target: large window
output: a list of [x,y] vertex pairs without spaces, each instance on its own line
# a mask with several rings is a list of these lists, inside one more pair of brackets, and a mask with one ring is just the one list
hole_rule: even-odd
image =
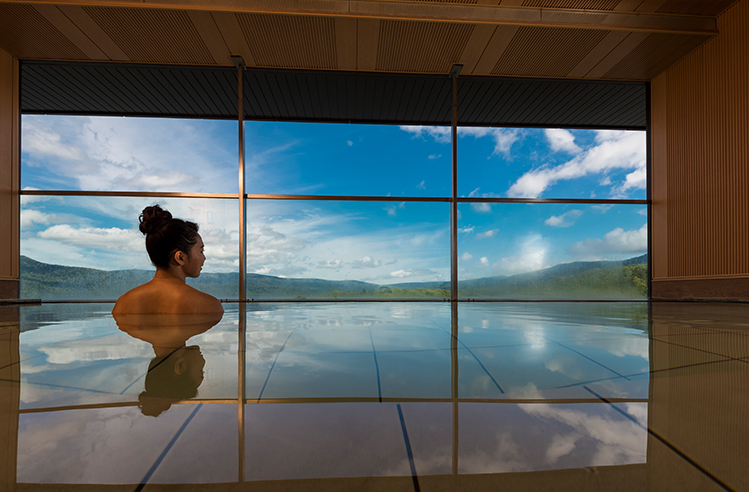
[[[52,300],[113,299],[153,275],[136,221],[142,208],[158,203],[178,217],[199,222],[208,258],[201,276],[190,283],[223,299],[238,299],[240,256],[244,254],[247,298],[258,299],[450,299],[452,282],[458,282],[458,299],[639,299],[647,297],[646,132],[632,131],[458,127],[457,160],[453,164],[451,127],[246,121],[243,125],[245,196],[240,198],[238,128],[237,121],[25,115],[22,121],[22,297]],[[239,199],[246,200],[246,216],[240,224]],[[456,166],[457,190],[452,195],[452,166]],[[456,221],[451,226],[451,202],[457,204]],[[245,251],[239,251],[242,234],[245,238]],[[457,278],[451,275],[452,264],[457,264]]]

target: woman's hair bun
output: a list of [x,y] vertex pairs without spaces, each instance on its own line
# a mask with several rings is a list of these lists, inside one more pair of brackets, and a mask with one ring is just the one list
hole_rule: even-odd
[[151,234],[168,223],[173,218],[170,212],[163,209],[158,205],[155,205],[144,208],[139,218],[140,225],[139,226],[140,231],[145,235]]

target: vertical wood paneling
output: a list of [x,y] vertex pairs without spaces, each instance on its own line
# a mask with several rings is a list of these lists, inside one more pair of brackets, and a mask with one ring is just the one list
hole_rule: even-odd
[[667,220],[657,214],[654,220],[666,221],[667,254],[660,253],[658,244],[654,245],[655,262],[667,256],[667,270],[656,267],[653,276],[678,277],[749,275],[749,100],[749,0],[741,0],[718,18],[719,35],[696,50],[653,80],[652,85],[654,104],[653,118],[654,160],[654,176],[665,175],[665,188],[656,186],[654,190],[654,212],[662,201],[668,209]]
[[19,175],[20,164],[19,143],[19,69],[18,60],[0,48],[0,232],[0,282],[19,278],[19,209],[18,194],[20,182]]
[[453,65],[458,62],[471,36],[474,26],[469,24],[434,23],[393,20],[382,20],[378,40],[376,70],[399,72],[448,73]]
[[18,446],[19,413],[20,403],[20,384],[11,382],[20,381],[19,318],[19,307],[5,307],[3,314],[3,318],[0,322],[0,379],[5,380],[0,387],[0,490],[16,490]]
[[[668,125],[666,119],[668,113],[667,94],[664,88],[665,84],[651,84],[651,117],[652,123],[651,137],[652,161],[658,163],[658,166],[653,166],[651,171],[652,193],[653,200],[651,205],[652,227],[651,255],[652,277],[657,278],[668,277],[668,256],[669,246],[667,228],[669,213],[667,204],[668,162],[667,144],[668,134]],[[654,138],[657,134],[658,138]]]
[[333,17],[311,17],[261,14],[237,14],[238,21],[256,64],[265,67],[332,69],[337,68],[336,29]]

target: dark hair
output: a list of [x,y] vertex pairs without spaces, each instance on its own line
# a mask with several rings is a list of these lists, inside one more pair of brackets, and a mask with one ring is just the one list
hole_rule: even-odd
[[[145,380],[145,390],[139,396],[139,407],[144,415],[156,417],[170,408],[173,403],[193,398],[197,395],[198,389],[203,380],[203,375],[196,379],[188,368],[195,366],[204,366],[205,360],[197,346],[182,347],[165,356],[158,356],[151,360]],[[181,360],[186,367],[177,373],[176,366]]]
[[177,251],[182,251],[188,254],[192,246],[197,243],[198,227],[196,223],[173,218],[170,212],[163,209],[158,205],[145,208],[139,217],[140,224],[139,229],[146,237],[146,249],[153,265],[157,267],[166,268],[170,266],[172,254]]

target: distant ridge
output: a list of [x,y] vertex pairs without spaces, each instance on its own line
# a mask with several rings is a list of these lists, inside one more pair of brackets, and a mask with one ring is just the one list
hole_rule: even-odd
[[[538,271],[509,276],[494,276],[459,281],[460,296],[493,297],[622,297],[642,297],[647,254],[621,261],[574,262],[558,265]],[[113,300],[123,293],[150,280],[153,275],[152,271],[135,269],[110,271],[81,267],[72,267],[42,263],[22,255],[20,259],[21,279],[21,297],[26,298],[40,298],[50,300]],[[286,278],[249,273],[246,278],[248,298],[265,299],[379,297],[387,296],[444,298],[449,295],[450,282],[410,282],[381,285],[362,281]],[[237,299],[238,273],[203,273],[198,279],[187,279],[190,285],[223,299]]]
[[590,270],[612,268],[642,264],[647,264],[648,258],[647,253],[641,256],[619,261],[593,261],[564,263],[536,271],[523,273],[510,276],[503,276],[483,277],[475,279],[461,280],[460,283],[464,286],[474,286],[489,285],[504,282],[514,283],[531,282],[535,282],[553,277],[577,275]]

